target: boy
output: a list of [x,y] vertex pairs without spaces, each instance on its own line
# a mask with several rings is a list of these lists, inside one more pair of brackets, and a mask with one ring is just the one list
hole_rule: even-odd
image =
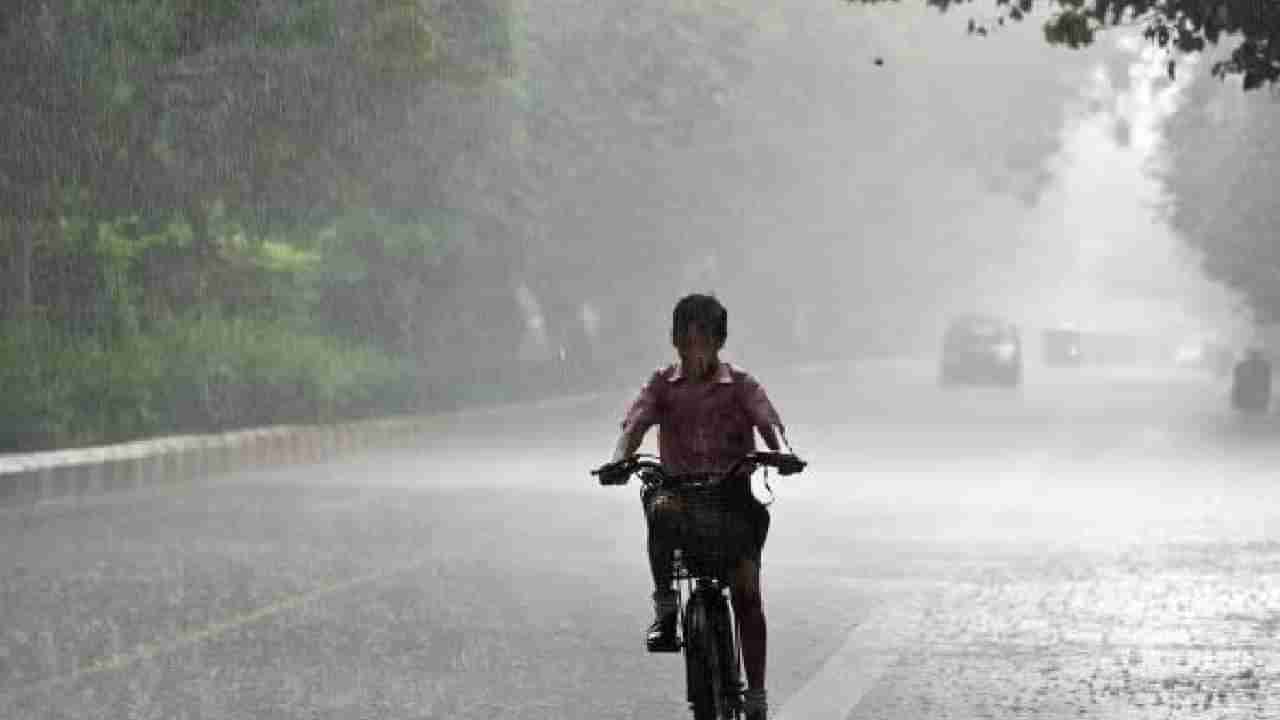
[[[780,417],[758,381],[718,358],[727,337],[727,311],[715,297],[696,294],[680,299],[673,312],[672,339],[680,361],[653,373],[626,414],[613,459],[614,464],[635,454],[650,426],[659,425],[659,453],[664,467],[673,474],[725,472],[745,454],[755,449],[754,430],[758,430],[770,450],[778,453],[785,438]],[[746,532],[724,539],[737,559],[730,588],[739,624],[744,664],[748,682],[744,708],[748,720],[765,720],[767,713],[765,686],[766,629],[759,584],[760,559],[770,520],[769,511],[752,496],[747,477],[728,482],[730,506],[745,520]],[[648,554],[655,590],[653,595],[655,616],[646,638],[650,652],[676,652],[677,593],[672,588],[672,554],[680,520],[680,511],[670,494],[660,491],[641,495],[648,525]]]

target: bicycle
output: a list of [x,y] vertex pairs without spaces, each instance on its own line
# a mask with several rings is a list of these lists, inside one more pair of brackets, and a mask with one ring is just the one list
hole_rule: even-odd
[[[737,516],[731,512],[726,493],[726,480],[747,481],[758,466],[777,468],[782,476],[801,472],[807,464],[791,453],[751,452],[739,459],[727,473],[669,474],[652,455],[636,455],[592,471],[603,485],[624,485],[633,474],[639,473],[645,490],[660,489],[671,491],[680,501],[684,530],[673,555],[673,576],[678,595],[677,610],[678,643],[686,664],[687,699],[695,720],[737,720],[742,717],[743,694],[740,640],[731,602],[728,563],[737,559],[728,556],[719,540],[724,534],[725,525]],[[751,472],[739,475],[745,466],[751,466]]]

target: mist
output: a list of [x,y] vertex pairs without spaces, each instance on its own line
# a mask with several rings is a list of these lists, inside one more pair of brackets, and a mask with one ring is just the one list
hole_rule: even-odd
[[[1230,208],[1237,129],[1267,135],[1266,107],[1205,84],[1211,58],[1181,55],[1176,74],[1138,26],[1109,27],[1077,50],[1046,41],[1065,7],[1028,4],[423,0],[297,0],[254,3],[26,3],[0,12],[5,81],[0,91],[0,489],[0,717],[13,718],[552,720],[711,717],[730,720],[1280,717],[1280,506],[1273,488],[1280,455],[1265,354],[1239,355],[1266,335],[1269,184],[1240,223],[1186,216]],[[693,293],[689,324],[673,328],[673,307]],[[1224,137],[1221,145],[1191,143],[1206,126]],[[673,334],[698,361],[679,365]]]
[[[750,67],[736,86],[716,96],[716,115],[689,119],[715,128],[697,142],[651,155],[644,168],[652,188],[637,191],[638,171],[584,189],[564,232],[592,234],[599,271],[647,278],[647,283],[626,284],[627,324],[598,292],[584,301],[603,313],[600,331],[631,348],[653,344],[652,361],[664,360],[662,340],[670,304],[683,292],[711,291],[724,299],[736,318],[730,352],[745,361],[869,350],[930,350],[949,314],[979,310],[1015,318],[1031,331],[1065,323],[1097,331],[1176,335],[1239,335],[1242,319],[1231,294],[1201,277],[1197,259],[1178,239],[1165,218],[1170,200],[1161,180],[1163,123],[1177,107],[1191,72],[1170,84],[1157,57],[1134,36],[1115,36],[1087,51],[1044,50],[1035,23],[1025,23],[980,40],[964,35],[965,16],[916,7],[775,9],[767,3],[750,9],[765,18],[744,49]],[[547,265],[538,285],[563,289],[576,268]],[[667,211],[633,213],[653,197],[680,197]],[[654,252],[614,256],[615,242]]]

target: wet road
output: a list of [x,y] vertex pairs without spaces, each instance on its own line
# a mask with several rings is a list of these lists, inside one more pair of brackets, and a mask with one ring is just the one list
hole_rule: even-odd
[[[1280,427],[1239,424],[1224,411],[1223,388],[1213,379],[1177,373],[1030,371],[1020,391],[937,389],[927,362],[901,362],[760,374],[784,415],[797,449],[813,462],[811,473],[773,482],[778,498],[765,563],[764,597],[770,622],[770,693],[784,717],[928,718],[1103,717],[1280,717],[1280,495],[1272,479],[1280,465]],[[597,488],[584,472],[607,456],[625,396],[611,396],[446,418],[418,450],[233,477],[207,485],[0,511],[0,716],[18,718],[682,718],[681,660],[641,653],[648,589],[636,488]]]

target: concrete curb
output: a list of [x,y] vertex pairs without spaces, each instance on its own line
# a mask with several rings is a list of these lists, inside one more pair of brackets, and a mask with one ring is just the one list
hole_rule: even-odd
[[441,421],[439,416],[408,416],[320,426],[277,426],[216,434],[165,437],[114,445],[0,457],[0,505],[22,505],[60,498],[91,495],[199,480],[242,471],[322,461],[341,454],[405,446],[430,424]]
[[[319,462],[343,455],[367,451],[410,447],[416,438],[451,419],[528,409],[576,407],[635,389],[614,388],[599,391],[489,407],[469,408],[442,414],[401,416],[316,426],[284,425],[214,434],[171,436],[105,446],[0,456],[0,505],[27,505],[55,499],[86,496],[195,481],[245,471]],[[806,375],[832,368],[828,363],[773,370],[779,374]]]

